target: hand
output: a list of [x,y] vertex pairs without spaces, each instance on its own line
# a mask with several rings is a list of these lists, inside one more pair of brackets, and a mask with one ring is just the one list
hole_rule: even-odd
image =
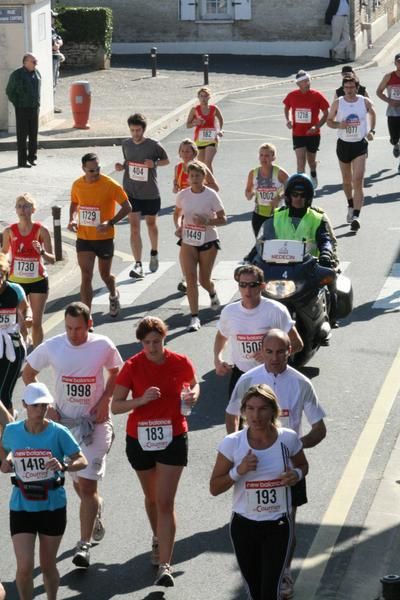
[[141,399],[141,405],[143,405],[148,404],[148,403],[158,399],[161,397],[161,393],[159,388],[154,386],[153,387],[149,387],[144,393]]
[[312,126],[307,130],[307,134],[312,134],[316,132],[318,128],[316,127],[318,126],[314,125]]
[[117,162],[116,164],[115,162],[115,170],[119,172],[124,170],[124,165],[121,163]]
[[31,314],[26,316],[23,322],[25,327],[27,328],[31,328],[33,324],[33,318]]
[[374,139],[374,134],[370,131],[367,135],[367,139],[370,141],[373,141]]
[[338,128],[341,129],[346,129],[348,125],[347,121],[341,121],[340,123],[339,121]]
[[186,405],[190,406],[192,408],[195,404],[197,400],[197,399],[193,390],[190,389],[190,390],[185,391],[184,400]]
[[224,376],[232,371],[233,366],[226,362],[218,359],[215,363],[216,374],[219,376]]
[[150,159],[145,159],[143,163],[145,167],[150,168],[154,168],[156,166],[154,161]]
[[110,398],[102,396],[98,402],[90,411],[90,415],[95,416],[95,422],[97,424],[106,422],[109,418],[109,412]]
[[252,199],[255,195],[254,191],[250,192],[245,192],[245,195],[248,201],[252,200]]
[[100,233],[105,233],[110,229],[112,229],[112,226],[108,223],[110,222],[106,221],[96,226],[96,231],[98,231]]
[[2,473],[9,473],[13,472],[13,465],[11,461],[6,459],[4,460],[2,460],[0,469]]
[[61,471],[62,469],[62,465],[60,461],[55,457],[51,457],[46,464],[46,468],[49,470],[54,471]]
[[206,226],[208,223],[209,218],[205,215],[194,214],[193,218],[193,222],[195,225]]
[[35,251],[40,255],[40,251],[41,253],[42,246],[38,240],[33,240],[32,242],[32,246]]
[[179,188],[178,188],[177,184],[174,183],[172,191],[173,191],[173,193],[177,194],[179,192]]
[[288,120],[286,124],[286,125],[288,129],[292,129],[293,126],[291,121]]
[[218,137],[223,137],[224,133],[223,130],[219,130],[217,134]]
[[394,107],[396,108],[400,106],[400,100],[398,100],[390,99],[388,103],[390,105],[388,106]]
[[177,237],[180,239],[182,238],[182,226],[180,226],[176,228],[175,235]]
[[299,479],[298,473],[294,470],[293,469],[289,469],[280,475],[283,486],[292,486],[298,483]]
[[199,126],[200,126],[205,123],[205,120],[201,118],[194,118],[192,121],[192,125]]
[[237,467],[237,471],[239,475],[243,475],[250,471],[255,471],[257,468],[258,459],[255,454],[254,455],[251,449],[250,449],[247,454],[243,459],[239,466]]
[[322,251],[319,257],[319,264],[322,266],[327,267],[331,267],[332,265],[332,254],[329,250],[326,250]]
[[59,422],[60,420],[60,416],[58,412],[53,407],[49,406],[46,413],[46,418],[55,422]]
[[78,225],[76,221],[75,220],[71,220],[68,224],[67,226],[68,230],[72,231],[73,232],[77,232]]

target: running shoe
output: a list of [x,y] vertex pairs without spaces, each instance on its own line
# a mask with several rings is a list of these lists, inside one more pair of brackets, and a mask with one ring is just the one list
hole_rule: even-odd
[[159,267],[159,264],[158,253],[154,255],[152,255],[150,256],[149,267],[150,272],[152,272],[153,273],[157,271]]
[[112,317],[116,317],[119,313],[120,309],[119,292],[117,292],[116,296],[112,297],[110,294],[109,299],[109,315]]
[[153,536],[152,540],[151,559],[151,564],[158,567],[160,563],[159,556],[159,545],[157,537]]
[[174,580],[171,572],[171,568],[168,563],[160,564],[154,584],[157,585],[167,587],[174,587]]
[[101,497],[99,500],[99,505],[97,515],[95,521],[92,535],[92,539],[96,542],[100,542],[104,537],[106,531],[103,522],[104,502]]
[[399,143],[398,143],[393,146],[393,155],[396,159],[397,158],[400,156],[400,147]]
[[198,331],[201,327],[201,323],[199,318],[197,317],[192,317],[190,323],[188,327],[188,331]]
[[216,293],[212,296],[210,294],[210,299],[211,301],[210,306],[212,310],[216,311],[220,308],[221,304],[219,299]]
[[142,279],[144,278],[144,274],[142,265],[140,262],[136,262],[134,266],[130,272],[129,271],[129,276],[134,279]]
[[318,187],[318,182],[317,175],[313,176],[310,175],[310,177],[314,190]]
[[290,599],[294,597],[294,587],[293,580],[292,578],[289,570],[285,570],[285,573],[282,579],[282,582],[280,588],[280,596],[282,600],[286,600]]
[[77,544],[75,553],[72,561],[76,566],[84,568],[88,568],[90,564],[90,543],[78,542]]
[[187,292],[187,285],[185,280],[183,278],[178,284],[177,288],[180,293],[186,294]]
[[351,231],[357,232],[360,228],[360,222],[358,218],[357,217],[353,217],[350,227]]
[[354,209],[352,207],[348,207],[347,215],[346,219],[347,223],[351,223],[353,219],[353,213]]

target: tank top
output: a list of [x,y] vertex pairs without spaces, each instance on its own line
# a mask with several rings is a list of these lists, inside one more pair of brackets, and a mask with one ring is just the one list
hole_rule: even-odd
[[177,186],[179,191],[188,187],[189,187],[188,174],[184,169],[184,163],[182,162],[175,166],[175,178]]
[[25,295],[23,290],[18,284],[7,282],[4,290],[0,295],[0,336],[5,332],[14,337],[15,336],[19,337],[19,328],[18,321],[19,317],[18,312],[18,306],[21,300],[25,299]]
[[42,258],[32,246],[34,240],[40,240],[40,233],[41,223],[34,222],[30,233],[24,236],[19,232],[18,224],[14,224],[10,226],[11,236],[10,235],[11,257],[11,266],[9,280],[13,282],[25,284],[40,281],[48,276]]
[[[394,70],[390,76],[387,86],[387,93],[389,98],[393,100],[400,100],[400,78]],[[400,117],[400,107],[393,107],[388,105],[386,113],[387,116],[393,116]]]
[[365,138],[368,132],[367,117],[367,110],[364,97],[357,95],[357,100],[354,102],[349,102],[344,99],[344,97],[340,97],[338,101],[338,109],[336,119],[338,122],[346,121],[347,125],[345,129],[338,129],[337,132],[338,138],[346,142],[358,142]]
[[194,141],[198,147],[204,147],[208,145],[217,143],[217,137],[218,129],[216,121],[216,108],[213,104],[209,106],[209,112],[207,115],[203,114],[201,109],[201,105],[197,105],[195,108],[195,112],[196,118],[201,118],[205,121],[201,126],[196,126],[194,136]]
[[256,196],[255,197],[255,207],[254,212],[260,215],[268,217],[272,216],[275,207],[270,204],[277,199],[283,187],[282,183],[279,181],[278,176],[280,168],[276,165],[272,165],[272,172],[270,177],[263,176],[261,172],[261,167],[256,167],[253,171],[253,185]]

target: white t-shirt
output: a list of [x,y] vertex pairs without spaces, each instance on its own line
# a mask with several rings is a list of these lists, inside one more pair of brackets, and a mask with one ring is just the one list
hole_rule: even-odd
[[194,215],[200,215],[210,219],[216,219],[216,213],[225,209],[218,194],[213,190],[207,187],[200,193],[193,193],[190,187],[180,191],[177,195],[176,200],[176,206],[181,209],[183,217],[183,227],[182,242],[191,245],[201,245],[205,243],[217,240],[218,234],[216,226],[198,226],[193,223],[193,219]]
[[111,369],[120,368],[123,363],[121,356],[112,341],[104,335],[89,333],[87,341],[79,346],[71,345],[65,333],[43,341],[27,358],[28,364],[36,371],[40,371],[49,365],[53,368],[56,376],[55,391],[55,407],[68,417],[73,419],[88,415],[103,394],[105,388],[103,369]]
[[264,450],[257,450],[250,447],[247,436],[248,429],[246,428],[240,431],[226,436],[218,446],[218,451],[237,467],[250,450],[258,457],[257,470],[248,472],[234,484],[233,493],[233,511],[249,519],[257,521],[276,520],[291,512],[291,492],[290,487],[281,486],[281,474],[292,467],[291,457],[297,454],[302,448],[302,444],[295,432],[289,429],[278,428],[278,438],[272,446]]
[[295,323],[292,319],[287,308],[277,301],[261,298],[259,305],[253,309],[246,309],[240,301],[227,305],[221,312],[217,327],[221,334],[229,340],[231,352],[231,360],[236,367],[245,373],[260,364],[252,357],[255,352],[260,350],[262,338],[268,329],[277,328],[289,333]]
[[226,412],[236,416],[240,416],[240,406],[243,396],[252,385],[263,383],[271,387],[277,397],[282,414],[280,420],[282,426],[292,428],[300,437],[302,434],[301,424],[303,412],[311,426],[324,418],[326,414],[320,405],[311,381],[305,376],[288,365],[282,374],[275,375],[267,371],[264,365],[260,365],[240,377],[232,393]]
[[338,104],[338,108],[336,118],[338,122],[346,121],[346,129],[337,129],[337,134],[338,138],[346,142],[358,142],[365,138],[368,135],[367,110],[364,96],[356,95],[357,100],[354,102],[349,102],[343,97],[339,97]]

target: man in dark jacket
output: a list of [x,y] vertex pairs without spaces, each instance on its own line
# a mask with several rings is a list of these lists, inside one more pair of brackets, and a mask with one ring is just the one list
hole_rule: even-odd
[[349,0],[330,0],[325,16],[325,23],[332,26],[332,47],[330,51],[331,58],[338,60],[340,62],[344,62],[349,58],[350,48],[350,38],[349,25],[350,9]]
[[40,101],[41,79],[40,72],[36,69],[37,61],[36,57],[30,53],[26,53],[23,57],[23,66],[11,73],[6,89],[6,93],[10,101],[15,106],[18,160],[18,166],[26,168],[36,165],[37,153],[37,143]]

